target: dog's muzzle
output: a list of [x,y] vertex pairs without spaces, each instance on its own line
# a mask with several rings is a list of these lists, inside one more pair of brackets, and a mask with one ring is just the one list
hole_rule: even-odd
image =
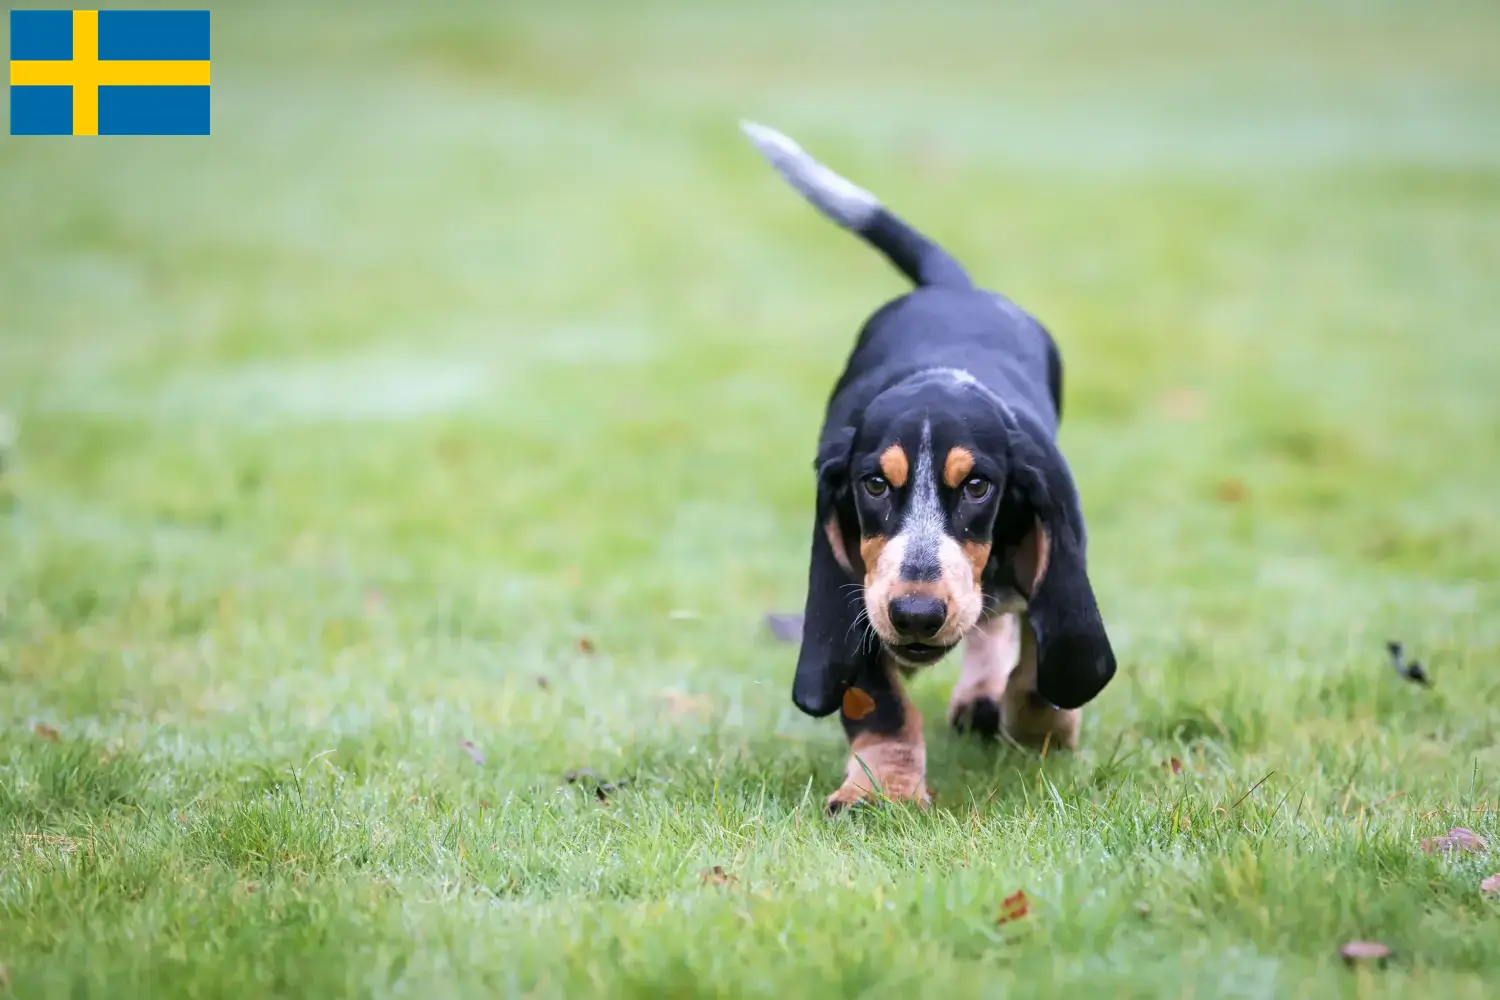
[[909,595],[893,599],[888,605],[887,612],[892,628],[897,632],[900,642],[887,644],[887,648],[901,661],[913,665],[927,665],[940,659],[953,647],[936,644],[931,641],[942,629],[948,617],[948,604],[940,598],[922,595]]

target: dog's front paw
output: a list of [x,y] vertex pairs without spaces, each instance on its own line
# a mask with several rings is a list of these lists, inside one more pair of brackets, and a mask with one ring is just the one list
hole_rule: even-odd
[[1001,708],[996,700],[987,696],[978,696],[971,700],[955,701],[949,706],[949,721],[953,728],[960,733],[970,732],[984,739],[993,739],[999,732],[1001,725]]
[[828,816],[835,815],[844,809],[868,801],[912,801],[924,809],[930,804],[932,797],[921,775],[910,776],[892,775],[884,778],[878,791],[872,788],[866,779],[848,780],[828,798],[825,807]]

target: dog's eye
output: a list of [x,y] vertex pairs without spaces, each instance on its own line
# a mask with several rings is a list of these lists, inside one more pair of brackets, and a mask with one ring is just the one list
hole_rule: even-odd
[[863,481],[863,485],[866,492],[870,497],[878,499],[883,497],[889,492],[889,485],[883,477],[877,476],[868,476]]
[[975,477],[966,481],[963,486],[964,497],[971,502],[982,502],[988,499],[993,487],[989,481],[981,477]]

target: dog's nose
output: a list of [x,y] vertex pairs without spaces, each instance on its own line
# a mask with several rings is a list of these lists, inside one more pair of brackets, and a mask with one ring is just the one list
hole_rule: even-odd
[[892,625],[904,636],[916,639],[929,639],[941,629],[946,617],[946,603],[940,599],[924,596],[902,596],[891,601],[888,610]]

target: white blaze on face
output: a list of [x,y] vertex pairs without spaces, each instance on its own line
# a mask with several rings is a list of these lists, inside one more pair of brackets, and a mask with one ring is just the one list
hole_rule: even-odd
[[879,548],[872,565],[868,559],[864,595],[869,619],[879,637],[891,646],[906,641],[890,623],[889,603],[898,597],[922,595],[938,598],[947,605],[947,616],[942,628],[930,641],[933,645],[952,646],[978,621],[984,601],[969,554],[947,530],[947,518],[938,488],[937,464],[934,459],[930,423],[924,422],[913,474],[910,481],[910,497],[898,532]]
[[946,520],[938,490],[933,461],[930,423],[924,422],[911,489],[910,499],[900,531],[908,540],[901,569],[904,576],[914,580],[931,581],[939,577],[941,551],[946,535]]

